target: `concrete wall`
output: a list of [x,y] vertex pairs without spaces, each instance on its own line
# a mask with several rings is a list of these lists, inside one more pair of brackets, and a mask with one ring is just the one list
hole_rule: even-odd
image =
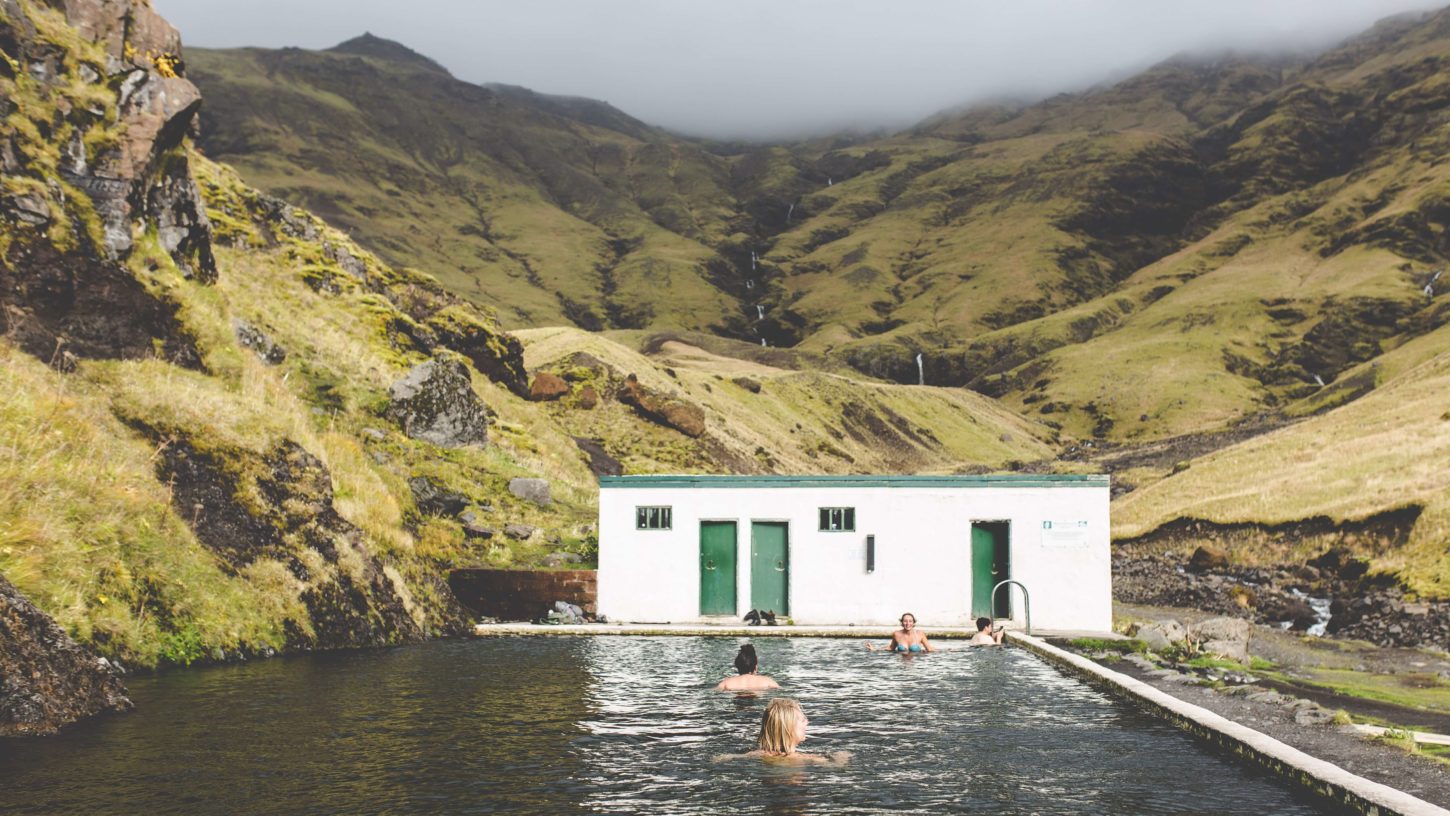
[[449,574],[449,585],[461,604],[475,613],[508,621],[533,621],[544,617],[556,601],[565,601],[581,607],[587,615],[597,614],[597,576],[593,570],[566,570],[550,571],[459,569]]
[[[1090,486],[890,487],[619,487],[626,479],[601,482],[600,511],[599,610],[612,620],[639,622],[699,622],[699,528],[701,520],[737,521],[737,616],[750,609],[750,530],[752,521],[788,521],[790,614],[797,624],[892,625],[904,610],[913,612],[924,627],[971,623],[971,522],[1010,521],[1010,577],[1025,584],[1032,595],[1032,625],[1045,628],[1110,630],[1111,622],[1108,492],[1105,479]],[[818,507],[853,506],[856,510],[855,532],[818,532]],[[672,530],[635,530],[635,507],[641,505],[667,505],[673,508]],[[866,572],[866,535],[876,535],[875,572]],[[1072,536],[1044,534],[1046,521],[1072,524]],[[1020,592],[1014,590],[1013,620],[1023,621]]]

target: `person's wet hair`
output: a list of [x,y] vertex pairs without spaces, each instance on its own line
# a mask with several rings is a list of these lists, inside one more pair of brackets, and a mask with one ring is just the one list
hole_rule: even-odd
[[775,698],[767,705],[762,718],[761,730],[757,742],[757,749],[764,752],[776,754],[791,754],[799,742],[797,735],[797,725],[804,714],[798,701],[788,698]]
[[979,632],[989,628],[992,624],[992,619],[987,617],[979,617],[976,621],[976,626]]
[[740,647],[739,651],[734,660],[734,665],[740,675],[750,674],[756,670],[758,663],[757,654],[752,644],[745,644]]

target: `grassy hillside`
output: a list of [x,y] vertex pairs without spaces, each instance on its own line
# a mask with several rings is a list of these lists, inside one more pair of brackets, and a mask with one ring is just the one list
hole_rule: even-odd
[[207,97],[200,142],[209,156],[235,165],[251,183],[317,213],[348,231],[393,264],[424,269],[455,292],[498,307],[505,325],[577,324],[591,329],[653,325],[701,328],[721,325],[737,305],[712,280],[727,264],[715,250],[740,229],[723,161],[593,101],[546,97],[513,87],[481,87],[455,80],[437,65],[393,43],[366,36],[325,51],[188,50],[188,69]]
[[[0,129],[0,156],[6,171],[0,216],[0,573],[83,643],[130,666],[178,664],[287,650],[377,645],[459,630],[466,618],[444,583],[457,567],[540,567],[593,562],[598,498],[583,437],[624,459],[629,472],[984,468],[1050,456],[1049,430],[966,392],[928,390],[738,362],[665,343],[631,345],[577,331],[530,339],[530,365],[569,375],[586,370],[597,401],[530,402],[521,348],[497,326],[491,307],[460,299],[426,274],[390,265],[308,211],[256,191],[227,166],[202,158],[182,138],[191,109],[165,110],[175,142],[165,143],[121,102],[123,87],[152,84],[184,99],[193,91],[164,53],[121,39],[88,41],[57,9],[21,2],[0,18],[0,39],[46,71],[0,72],[8,114]],[[487,441],[450,448],[416,438],[394,412],[393,385],[423,362],[443,362],[467,373],[462,390],[486,412]],[[77,167],[108,167],[122,145],[132,151],[134,199],[149,202],[111,221],[115,200],[94,201]],[[603,128],[643,150],[659,136],[588,102],[529,100],[528,105],[583,128]],[[103,31],[110,11],[174,38],[144,7],[78,6]],[[656,402],[698,410],[699,431],[688,434],[641,407]],[[509,481],[522,476],[548,479],[552,500],[540,505],[512,494]],[[436,74],[436,67],[365,40],[350,47],[384,54],[344,60],[409,59],[409,69]],[[734,365],[750,369],[757,391],[705,370]],[[79,160],[49,140],[73,138],[86,152]],[[133,60],[107,79],[107,60]],[[502,88],[500,105],[528,94]],[[761,348],[799,365],[805,356]]]
[[[1218,525],[1250,525],[1249,533],[1229,537],[1233,558],[1248,563],[1294,563],[1317,555],[1328,544],[1344,544],[1370,560],[1374,569],[1402,580],[1409,589],[1430,597],[1450,597],[1450,559],[1445,551],[1450,532],[1450,405],[1444,398],[1450,383],[1450,326],[1420,338],[1350,372],[1348,376],[1378,386],[1364,398],[1321,413],[1315,396],[1290,406],[1290,413],[1313,412],[1301,421],[1184,463],[1124,473],[1122,477],[1150,483],[1114,503],[1114,536],[1119,538],[1149,536],[1156,530],[1184,519],[1208,521]],[[1288,539],[1274,543],[1273,529],[1318,516],[1342,525],[1405,509],[1416,515],[1408,539],[1401,545],[1371,536]]]
[[[1390,20],[1318,58],[1235,57],[1175,59],[1113,86],[1018,107],[989,107],[942,114],[905,133],[873,140],[823,140],[771,146],[697,145],[663,136],[603,105],[461,84],[414,60],[355,55],[350,44],[330,52],[201,52],[194,61],[212,113],[203,144],[260,186],[314,207],[387,254],[436,273],[456,291],[497,299],[510,325],[693,329],[796,348],[889,381],[916,382],[918,353],[932,385],[969,385],[1080,438],[1148,440],[1216,429],[1292,402],[1351,367],[1433,328],[1418,290],[1446,257],[1443,164],[1450,12]],[[503,289],[476,263],[437,255],[475,251],[460,220],[511,225],[497,244],[526,256],[537,281],[516,269]],[[629,290],[600,275],[602,245],[630,236],[630,260],[672,271]],[[498,192],[483,215],[458,206],[453,190],[464,179]],[[471,148],[438,149],[454,125],[427,131],[379,122],[464,121]],[[654,205],[667,199],[692,213],[687,228]],[[606,142],[633,158],[597,163]],[[364,168],[386,166],[393,154],[408,156],[385,176]],[[642,217],[674,236],[656,244]],[[426,188],[415,193],[393,188],[409,175]],[[588,156],[588,194],[573,184]],[[441,211],[413,219],[413,200]],[[605,319],[582,319],[578,303]],[[519,155],[520,133],[536,146]],[[352,201],[367,210],[334,213]]]
[[[0,573],[90,647],[131,664],[181,663],[275,650],[372,645],[457,630],[464,618],[442,582],[458,566],[545,567],[595,556],[596,472],[839,473],[1110,469],[1118,484],[1115,536],[1147,540],[1196,523],[1233,529],[1236,560],[1294,564],[1332,544],[1347,546],[1425,597],[1447,597],[1449,302],[1426,274],[1449,257],[1445,56],[1450,14],[1388,24],[1313,62],[1171,63],[1115,87],[1020,108],[953,112],[893,138],[769,146],[706,146],[672,138],[599,103],[461,83],[399,45],[365,37],[328,52],[189,52],[187,63],[208,93],[202,156],[182,139],[192,108],[177,110],[168,145],[120,97],[134,70],[178,100],[190,89],[175,64],[124,39],[80,36],[57,7],[1,0],[0,32],[36,70],[1,66],[0,166]],[[413,438],[391,412],[390,386],[426,360],[460,365],[487,414],[487,443],[447,448]],[[1397,511],[1414,517],[1403,543],[1358,534],[1355,524]],[[514,476],[549,479],[553,502],[538,506],[508,491]],[[129,166],[123,196],[86,174]],[[1297,542],[1279,533],[1324,518],[1330,532]],[[914,386],[917,355],[930,385]]]
[[[518,331],[530,369],[557,373],[571,383],[571,395],[545,406],[554,419],[571,434],[604,440],[606,449],[632,472],[846,473],[981,471],[1052,458],[1048,428],[1024,419],[978,395],[959,389],[902,386],[812,370],[796,371],[711,352],[668,334],[642,338],[648,356],[612,340],[573,329],[554,328]],[[593,411],[579,406],[578,395],[586,386],[605,396],[617,392],[623,379],[633,374],[645,388],[700,407],[706,420],[706,433],[693,441],[674,432],[629,421],[636,412],[617,400],[605,400]]]

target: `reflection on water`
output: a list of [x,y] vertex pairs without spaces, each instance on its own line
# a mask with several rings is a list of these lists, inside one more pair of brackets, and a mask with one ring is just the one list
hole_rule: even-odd
[[1313,813],[1276,782],[1202,750],[1187,737],[1014,649],[967,649],[915,657],[866,653],[855,640],[756,640],[762,667],[803,703],[811,719],[808,751],[851,750],[855,756],[846,767],[783,767],[752,760],[711,761],[716,754],[749,751],[769,696],[731,695],[708,690],[725,674],[740,641],[731,638],[515,638],[444,642],[377,652],[313,655],[132,680],[137,712],[89,723],[53,739],[0,742],[0,813],[144,813],[714,813],[729,809],[778,814],[899,812],[1090,813]]

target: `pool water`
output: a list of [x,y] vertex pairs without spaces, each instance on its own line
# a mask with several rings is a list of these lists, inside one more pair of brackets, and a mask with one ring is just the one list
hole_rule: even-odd
[[1205,749],[1186,735],[1017,649],[952,647],[953,651],[913,656],[866,652],[856,640],[767,638],[755,641],[763,671],[776,677],[811,718],[805,750],[853,752],[845,767],[782,767],[753,759],[714,761],[718,754],[750,751],[768,698],[710,691],[726,672],[741,641],[734,638],[549,637],[440,642],[381,651],[321,654],[131,678],[135,712],[83,724],[55,738],[0,742],[0,813],[721,813],[903,813],[1304,814],[1321,812],[1278,781]]

